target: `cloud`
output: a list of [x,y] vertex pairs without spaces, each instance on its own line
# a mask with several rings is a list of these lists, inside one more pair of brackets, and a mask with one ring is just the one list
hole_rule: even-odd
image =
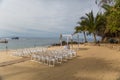
[[73,33],[74,26],[78,25],[76,23],[79,19],[82,16],[86,13],[91,11],[92,9],[95,13],[96,14],[98,10],[97,4],[96,6],[94,0],[2,0],[1,4],[0,5],[0,31],[2,34],[0,33],[0,36],[10,36],[15,35],[22,36],[26,36],[30,34],[31,38],[33,36],[39,37],[44,36],[57,36],[61,33]]

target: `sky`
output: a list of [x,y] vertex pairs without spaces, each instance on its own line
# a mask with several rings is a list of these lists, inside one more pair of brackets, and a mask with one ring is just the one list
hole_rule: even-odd
[[12,36],[27,37],[56,37],[60,35],[61,34],[71,34],[74,32],[74,28],[77,24],[78,21],[80,21],[80,17],[85,16],[85,13],[89,13],[92,9],[95,15],[99,10],[99,9],[98,5],[95,4],[95,0],[0,0],[0,37],[8,37]]

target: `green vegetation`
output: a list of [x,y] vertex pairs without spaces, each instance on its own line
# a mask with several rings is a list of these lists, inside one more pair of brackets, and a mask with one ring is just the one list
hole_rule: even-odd
[[96,3],[99,5],[97,6],[101,6],[104,10],[103,14],[102,12],[98,12],[96,16],[93,15],[93,11],[90,12],[85,14],[85,16],[81,17],[79,23],[78,21],[79,26],[76,26],[75,29],[75,33],[83,32],[85,40],[85,43],[86,41],[87,43],[86,34],[90,35],[88,34],[92,34],[94,38],[94,42],[97,42],[96,37],[97,36],[101,36],[102,38],[102,42],[108,42],[109,39],[113,39],[117,40],[118,43],[120,40],[120,0],[96,0]]

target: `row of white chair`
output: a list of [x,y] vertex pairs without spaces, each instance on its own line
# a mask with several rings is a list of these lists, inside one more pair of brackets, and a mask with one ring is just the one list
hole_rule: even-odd
[[16,50],[13,54],[15,56],[26,57],[30,57],[32,54],[41,52],[45,52],[47,49],[48,48],[43,48],[39,47],[41,48],[37,47],[35,48],[30,48],[20,49]]
[[71,58],[76,57],[76,52],[73,50],[67,49],[63,49],[59,48],[55,50],[49,50],[46,48],[42,48],[36,47],[38,48],[32,48],[20,49],[16,50],[13,54],[14,56],[25,57],[31,57],[31,60],[34,61],[40,62],[44,64],[48,64],[50,66],[55,66],[56,63],[62,63],[63,61],[67,61],[69,59],[73,59]]
[[43,63],[44,64],[46,64],[50,66],[55,66],[55,64],[60,63],[64,62],[62,61],[67,61],[69,59],[73,59],[71,58],[76,57],[76,52],[73,50],[63,49],[59,49],[57,50],[48,50],[44,52],[41,52],[34,54],[31,55],[31,60],[32,60]]

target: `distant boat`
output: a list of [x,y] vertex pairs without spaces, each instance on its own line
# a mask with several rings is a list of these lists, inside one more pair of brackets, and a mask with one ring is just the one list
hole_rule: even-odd
[[8,43],[8,40],[0,40],[0,43]]
[[14,40],[18,40],[20,38],[18,37],[13,37],[10,39]]

